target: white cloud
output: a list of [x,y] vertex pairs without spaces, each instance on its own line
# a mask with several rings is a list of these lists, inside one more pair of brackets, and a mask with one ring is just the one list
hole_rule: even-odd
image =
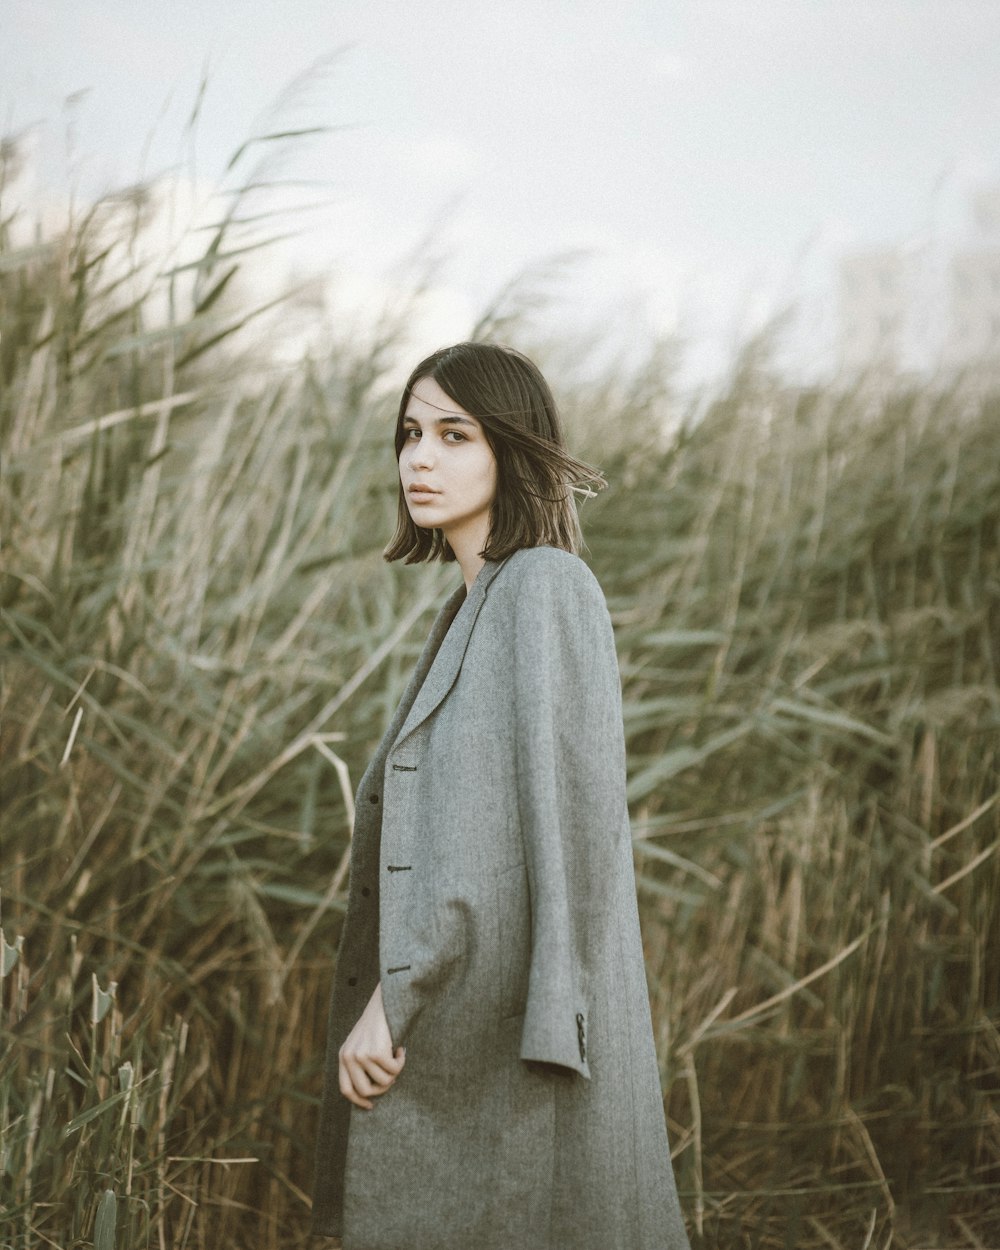
[[655,79],[681,84],[693,81],[697,73],[697,65],[693,58],[681,55],[676,52],[664,50],[654,54],[649,64],[650,75]]

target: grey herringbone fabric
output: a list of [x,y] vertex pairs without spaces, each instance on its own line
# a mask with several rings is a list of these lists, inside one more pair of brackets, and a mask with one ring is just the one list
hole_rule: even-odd
[[[462,588],[444,604],[399,707],[358,789],[349,904],[334,985],[315,1184],[315,1231],[344,1237],[345,1250],[674,1250],[687,1246],[670,1164],[644,974],[627,814],[620,688],[612,630],[601,590],[584,562],[565,552],[545,547],[520,550],[501,564],[487,562],[466,597]],[[394,1086],[367,1111],[355,1108],[338,1093],[338,1050],[380,980],[392,1041],[406,1046],[406,1066]]]

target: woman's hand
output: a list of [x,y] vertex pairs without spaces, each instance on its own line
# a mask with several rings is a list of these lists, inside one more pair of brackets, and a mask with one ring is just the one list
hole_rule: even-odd
[[404,1066],[406,1052],[402,1046],[393,1051],[392,1041],[382,1002],[381,987],[379,982],[358,1021],[339,1050],[339,1087],[342,1095],[357,1106],[367,1110],[372,1108],[371,1098],[387,1092]]

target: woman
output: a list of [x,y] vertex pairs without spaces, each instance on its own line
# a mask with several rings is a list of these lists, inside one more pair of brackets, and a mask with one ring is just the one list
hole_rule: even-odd
[[519,353],[493,345],[465,343],[437,352],[416,367],[402,394],[395,439],[399,471],[399,521],[385,558],[458,560],[464,583],[444,604],[389,728],[359,786],[349,902],[333,992],[314,1204],[314,1229],[358,1250],[672,1250],[687,1244],[671,1171],[642,959],[627,811],[619,677],[611,625],[600,587],[575,552],[580,537],[571,487],[601,477],[565,452],[552,395],[537,368]]

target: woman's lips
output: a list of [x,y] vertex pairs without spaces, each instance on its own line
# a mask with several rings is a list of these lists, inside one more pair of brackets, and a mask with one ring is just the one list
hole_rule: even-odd
[[408,487],[408,496],[411,501],[415,503],[426,503],[434,500],[440,492],[425,485],[421,484],[416,484]]

